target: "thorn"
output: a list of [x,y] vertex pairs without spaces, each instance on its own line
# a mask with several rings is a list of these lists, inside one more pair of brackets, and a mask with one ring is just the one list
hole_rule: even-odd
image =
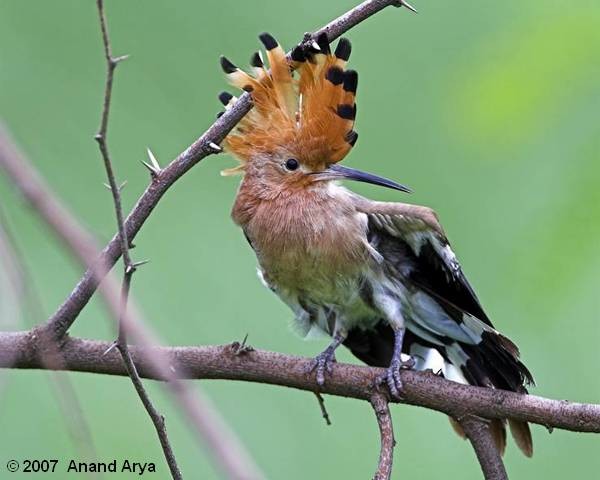
[[149,170],[152,177],[156,177],[161,172],[157,172],[151,165],[144,161],[141,161],[142,164]]
[[232,346],[234,355],[238,356],[241,355],[254,351],[254,348],[246,343],[248,338],[248,334],[246,334],[242,342],[241,343],[237,342],[233,342]]
[[404,7],[408,9],[414,13],[418,13],[418,12],[414,7],[404,0],[399,0],[400,7],[404,6]]
[[103,352],[102,356],[104,356],[111,352],[113,349],[117,347],[117,342],[115,341],[113,341],[109,347]]
[[115,65],[123,61],[127,60],[130,56],[131,55],[127,54],[121,56],[112,58],[111,60],[114,65]]
[[150,261],[151,260],[148,259],[144,260],[136,262],[133,263],[132,266],[137,269],[137,268],[150,262]]
[[132,264],[128,264],[125,269],[125,273],[126,275],[130,275],[134,273],[136,269],[134,265]]
[[144,161],[142,161],[142,163],[150,172],[153,177],[158,176],[161,172],[162,170],[159,164],[151,150],[147,147],[147,152],[150,162],[150,164]]
[[161,169],[160,165],[154,155],[150,148],[147,148],[147,152],[152,165],[153,165],[156,170],[161,171]]
[[216,154],[222,152],[222,148],[217,144],[213,142],[209,142],[207,145],[207,146],[211,152]]
[[[118,189],[120,193],[127,184],[127,181],[124,181],[118,188]],[[103,184],[109,191],[113,191],[112,190],[111,186],[107,183],[103,183]]]

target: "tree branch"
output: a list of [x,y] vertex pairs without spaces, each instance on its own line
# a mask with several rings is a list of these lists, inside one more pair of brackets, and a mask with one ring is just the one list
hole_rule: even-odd
[[[171,186],[190,169],[208,155],[215,153],[214,144],[220,144],[233,127],[249,112],[252,107],[250,94],[244,93],[232,107],[213,123],[204,133],[165,168],[153,173],[151,183],[146,189],[124,222],[126,237],[132,241],[162,197]],[[55,335],[59,337],[65,334],[92,296],[102,278],[98,274],[113,266],[121,256],[121,239],[118,232],[102,251],[94,267],[88,269],[82,278],[68,297],[47,322],[47,327]],[[402,7],[406,3],[398,0],[367,0],[313,33],[313,38],[322,32],[326,32],[331,42],[347,31],[388,6]]]
[[116,343],[131,381],[141,401],[153,424],[173,480],[181,480],[182,476],[168,437],[164,416],[158,412],[143,385],[129,351],[127,342],[126,329],[124,323],[127,319],[126,312],[132,278],[136,270],[136,266],[132,261],[129,250],[129,243],[124,226],[123,213],[121,198],[121,190],[116,180],[107,142],[108,123],[111,103],[114,73],[117,65],[127,57],[113,57],[103,0],[96,0],[107,68],[103,106],[99,130],[95,138],[99,146],[113,199],[120,241],[124,267],[124,274],[121,292],[121,314],[119,318],[118,335]]
[[475,417],[471,415],[467,415],[459,420],[460,425],[461,425],[475,452],[486,480],[508,480],[508,476],[503,462],[502,457],[495,444],[487,421],[483,419]]
[[381,445],[378,468],[372,480],[390,480],[392,471],[393,455],[393,450],[396,442],[394,436],[392,420],[388,402],[385,396],[380,393],[375,393],[370,399],[371,404],[375,413],[380,431]]
[[[402,400],[390,399],[390,403],[402,403],[424,407],[445,413],[455,418],[461,418],[468,414],[484,418],[513,419],[571,431],[600,433],[600,405],[575,403],[506,391],[465,385],[450,381],[429,372],[403,370],[401,374],[404,387]],[[314,392],[316,388],[314,377],[306,374],[312,359],[259,350],[236,355],[233,345],[193,347],[157,347],[147,351],[140,347],[130,346],[132,356],[142,378],[164,379],[147,359],[160,354],[166,359],[181,365],[182,369],[175,372],[178,378],[238,380],[284,386]],[[65,337],[61,349],[67,370],[114,375],[127,375],[120,358],[115,352],[103,356],[110,342]],[[378,368],[336,363],[324,386],[320,388],[320,393],[370,401],[374,391],[375,381],[385,370]],[[39,358],[39,346],[35,331],[0,333],[0,368],[45,368]],[[14,366],[9,362],[14,357]]]
[[123,214],[121,198],[121,188],[118,186],[108,148],[107,139],[108,124],[112,94],[112,88],[115,69],[120,62],[128,57],[127,56],[113,57],[103,0],[97,0],[97,6],[107,67],[103,105],[99,130],[94,138],[98,143],[104,165],[107,175],[116,215],[118,231],[118,236],[120,241],[121,251],[124,260],[125,272],[130,269],[134,269],[129,253],[129,245],[127,235],[124,226]]

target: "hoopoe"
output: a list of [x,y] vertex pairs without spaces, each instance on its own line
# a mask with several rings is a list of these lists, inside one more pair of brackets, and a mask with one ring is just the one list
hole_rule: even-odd
[[[384,381],[393,395],[398,396],[402,389],[401,368],[430,369],[451,381],[524,393],[526,384],[534,382],[529,371],[520,360],[517,346],[495,329],[466,278],[435,213],[430,208],[402,203],[376,202],[360,196],[337,184],[338,180],[353,180],[409,192],[405,186],[375,175],[339,165],[359,137],[353,129],[356,111],[357,72],[345,69],[352,48],[349,40],[341,38],[332,54],[326,34],[293,49],[290,60],[274,38],[265,32],[259,36],[267,52],[269,70],[258,52],[251,57],[252,76],[221,56],[221,65],[231,84],[251,94],[254,107],[225,138],[223,146],[240,161],[239,166],[222,172],[226,175],[240,173],[244,175],[232,210],[232,219],[241,227],[259,262],[259,278],[293,310],[297,324],[306,333],[314,329],[332,336],[332,343],[313,361],[317,384],[322,385],[335,360],[335,349],[342,343],[359,359],[372,366],[387,367]],[[516,443],[528,457],[532,454],[532,439],[527,423],[508,421]],[[503,453],[506,443],[505,420],[493,420],[490,426],[499,450]],[[228,110],[238,99],[225,91],[218,96]],[[459,424],[451,419],[454,429],[464,436]]]

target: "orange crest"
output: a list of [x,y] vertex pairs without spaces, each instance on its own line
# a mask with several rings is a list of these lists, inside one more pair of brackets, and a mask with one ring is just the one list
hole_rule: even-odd
[[[288,61],[283,49],[271,35],[264,33],[259,37],[266,48],[270,71],[266,69],[259,53],[254,54],[251,60],[253,76],[241,70],[224,57],[221,57],[221,64],[231,84],[251,94],[254,107],[229,134],[224,142],[225,149],[240,159],[241,165],[224,173],[243,171],[247,162],[271,156],[290,156],[298,159],[307,167],[316,170],[340,161],[346,156],[358,137],[353,128],[356,110],[355,99],[358,75],[354,70],[343,70],[351,52],[350,41],[341,38],[334,53],[331,53],[326,33],[321,35],[307,47],[302,45],[294,48]],[[224,91],[219,97],[228,110],[238,99]]]

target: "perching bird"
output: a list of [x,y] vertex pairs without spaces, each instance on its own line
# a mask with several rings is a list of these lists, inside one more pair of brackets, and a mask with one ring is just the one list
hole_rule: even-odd
[[[259,36],[267,51],[269,71],[258,52],[251,59],[253,75],[249,75],[221,56],[221,64],[231,84],[250,93],[255,106],[225,139],[224,148],[240,160],[239,165],[223,174],[242,173],[243,177],[231,215],[241,228],[258,258],[260,278],[295,312],[296,321],[306,333],[314,328],[330,335],[334,341],[315,359],[316,380],[321,385],[330,370],[336,348],[342,344],[366,364],[388,368],[384,379],[393,396],[401,392],[400,368],[430,369],[455,382],[526,393],[525,384],[534,382],[530,373],[519,359],[519,351],[513,342],[495,330],[463,273],[435,213],[428,207],[368,200],[337,184],[339,180],[355,180],[407,192],[407,188],[388,179],[339,165],[359,137],[353,129],[356,109],[357,72],[344,69],[352,48],[348,40],[341,39],[332,55],[326,34],[293,49],[290,60],[273,37],[266,33]],[[528,424],[510,420],[511,430],[518,446],[529,457],[533,450]],[[503,452],[506,440],[505,421],[495,419],[490,425],[499,449]],[[238,99],[224,91],[219,97],[228,110]],[[460,425],[452,423],[460,434]]]

